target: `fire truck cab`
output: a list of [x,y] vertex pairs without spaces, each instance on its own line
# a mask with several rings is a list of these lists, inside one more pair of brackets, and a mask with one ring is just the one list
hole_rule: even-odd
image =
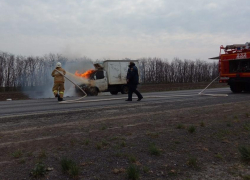
[[228,45],[225,47],[222,45],[220,48],[220,54],[218,58],[219,60],[219,73],[220,77],[219,82],[222,83],[228,83],[232,92],[235,93],[239,93],[243,91],[250,91],[250,43],[246,42],[248,43],[242,44],[238,44]]

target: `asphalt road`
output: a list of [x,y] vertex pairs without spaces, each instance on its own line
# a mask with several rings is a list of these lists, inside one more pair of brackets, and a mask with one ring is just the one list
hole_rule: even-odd
[[[201,96],[197,94],[202,90],[191,90],[173,91],[161,92],[143,93],[144,99],[139,102],[136,101],[138,97],[133,97],[133,101],[129,102],[125,101],[128,95],[121,95],[121,94],[113,96],[109,95],[102,95],[94,97],[87,97],[83,99],[81,103],[59,104],[57,100],[53,98],[45,99],[20,100],[16,101],[0,101],[0,118],[3,117],[18,116],[34,114],[42,114],[63,112],[78,111],[82,109],[107,108],[113,108],[132,105],[136,107],[136,104],[141,105],[145,105],[159,103],[177,103],[184,104],[193,101],[195,101],[200,104],[205,105],[209,105],[210,102],[217,103],[242,101],[246,100],[250,100],[250,93],[232,94],[229,88],[216,88],[214,89],[209,89],[204,92],[206,94],[228,94],[228,97],[223,97]],[[76,99],[79,97],[66,97],[65,100],[71,100]],[[200,102],[205,102],[203,104]]]

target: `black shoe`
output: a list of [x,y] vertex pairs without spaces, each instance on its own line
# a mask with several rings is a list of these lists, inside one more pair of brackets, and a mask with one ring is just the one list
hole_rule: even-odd
[[55,97],[59,97],[58,93],[57,95],[56,93]]
[[139,97],[137,101],[142,101],[140,100],[144,98],[142,97],[140,97],[140,99]]
[[124,100],[127,101],[133,101],[129,99],[126,99],[128,100]]
[[59,95],[58,100],[59,101],[64,101],[62,97],[61,99]]
[[59,102],[60,100],[61,99],[59,95],[57,96],[58,100]]

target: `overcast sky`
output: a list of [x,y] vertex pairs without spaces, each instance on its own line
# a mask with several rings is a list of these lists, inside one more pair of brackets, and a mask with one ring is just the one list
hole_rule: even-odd
[[93,59],[117,59],[128,58],[135,59],[145,57],[158,57],[171,60],[175,57],[193,60],[199,59],[206,60],[211,57],[218,56],[220,45],[236,44],[238,43],[243,44],[250,41],[250,0],[0,0],[0,51],[12,53],[16,55],[35,56],[41,56],[51,53],[57,53],[77,57],[86,56]]

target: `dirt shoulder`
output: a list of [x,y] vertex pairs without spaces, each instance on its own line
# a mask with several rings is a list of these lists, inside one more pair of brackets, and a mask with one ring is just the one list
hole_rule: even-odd
[[[129,175],[145,180],[160,179],[193,179],[247,179],[250,174],[250,163],[242,160],[239,148],[249,146],[250,124],[249,101],[222,103],[217,102],[210,105],[200,105],[197,100],[178,104],[168,104],[159,102],[152,104],[133,104],[116,109],[110,108],[77,111],[69,113],[7,118],[0,119],[0,166],[1,170],[0,179],[33,179],[37,171],[45,174],[37,179],[75,179],[85,179],[116,180],[128,179]],[[62,168],[62,161],[65,157],[75,165],[68,163],[71,168],[63,173]],[[211,98],[206,101],[215,100]]]
[[7,99],[16,100],[25,100],[29,99],[29,97],[23,93],[21,92],[0,92],[0,101],[6,101]]
[[[208,86],[210,82],[201,82],[199,83],[177,83],[159,84],[141,84],[138,86],[138,90],[139,90],[142,92],[149,92],[166,91],[184,90],[197,89],[203,89]],[[214,82],[207,88],[218,88],[229,87],[226,83],[222,83]]]

